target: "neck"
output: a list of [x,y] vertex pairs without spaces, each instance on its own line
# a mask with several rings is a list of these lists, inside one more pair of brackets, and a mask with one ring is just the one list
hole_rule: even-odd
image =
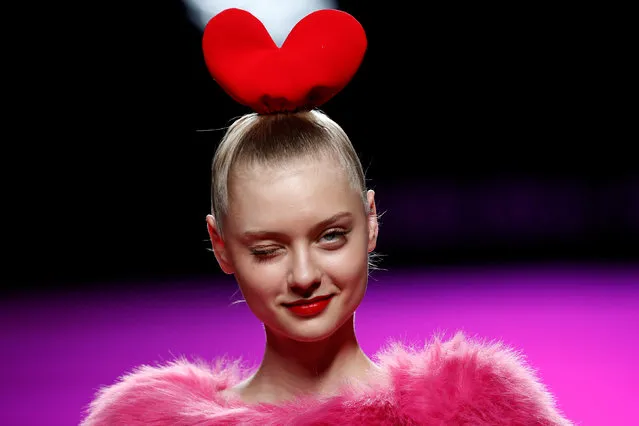
[[361,349],[356,338],[354,328],[354,320],[352,316],[343,326],[327,339],[315,342],[302,342],[291,340],[266,329],[266,347],[263,359],[257,372],[246,384],[242,392],[245,399],[273,402],[290,398],[302,394],[318,394],[329,395],[338,391],[345,378],[361,378],[374,365]]

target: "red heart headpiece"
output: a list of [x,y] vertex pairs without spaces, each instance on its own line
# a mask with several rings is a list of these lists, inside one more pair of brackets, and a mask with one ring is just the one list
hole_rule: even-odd
[[361,64],[367,45],[366,35],[360,23],[348,13],[332,9],[318,10],[307,15],[295,25],[281,47],[277,46],[261,21],[245,10],[231,8],[218,13],[206,24],[202,42],[204,58],[209,71],[218,84],[235,100],[259,113],[271,113],[314,108],[326,102],[346,86]]

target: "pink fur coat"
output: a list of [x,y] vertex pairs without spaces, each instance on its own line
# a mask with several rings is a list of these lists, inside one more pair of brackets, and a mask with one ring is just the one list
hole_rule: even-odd
[[396,342],[379,351],[374,359],[381,368],[364,382],[345,385],[340,395],[322,398],[304,397],[286,403],[248,405],[235,397],[223,396],[222,391],[240,382],[249,373],[236,362],[220,360],[212,364],[190,362],[183,359],[164,366],[143,366],[124,376],[116,383],[100,390],[89,406],[82,425],[171,425],[175,426],[198,425],[415,425],[522,425],[573,425],[559,411],[551,394],[538,379],[535,372],[524,360],[522,355],[501,343],[484,343],[467,337],[460,331],[452,339],[445,341],[438,337],[420,349]]

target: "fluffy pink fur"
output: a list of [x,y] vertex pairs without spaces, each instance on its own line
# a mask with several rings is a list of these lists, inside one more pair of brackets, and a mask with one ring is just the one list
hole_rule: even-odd
[[558,411],[553,397],[538,379],[535,372],[525,361],[522,355],[500,342],[486,343],[466,337],[461,331],[446,342],[438,336],[421,348],[399,343],[389,344],[373,358],[381,368],[380,372],[370,376],[365,383],[346,385],[338,396],[321,398],[305,397],[284,403],[248,405],[235,398],[223,397],[219,392],[243,380],[250,371],[240,367],[239,361],[220,360],[214,364],[194,363],[182,359],[161,367],[141,366],[111,386],[101,389],[89,406],[82,426],[105,425],[276,425],[331,425],[335,424],[380,425],[526,425],[573,425]]

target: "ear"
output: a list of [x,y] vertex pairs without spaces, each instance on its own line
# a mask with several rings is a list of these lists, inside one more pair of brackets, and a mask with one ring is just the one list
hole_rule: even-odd
[[367,220],[368,226],[368,253],[372,252],[376,247],[377,240],[379,227],[378,223],[378,219],[375,202],[374,198],[375,194],[373,190],[367,190],[367,202],[369,211]]
[[217,226],[215,218],[211,215],[207,215],[206,219],[208,232],[210,237],[214,254],[223,272],[227,274],[231,274],[234,272],[228,251]]

